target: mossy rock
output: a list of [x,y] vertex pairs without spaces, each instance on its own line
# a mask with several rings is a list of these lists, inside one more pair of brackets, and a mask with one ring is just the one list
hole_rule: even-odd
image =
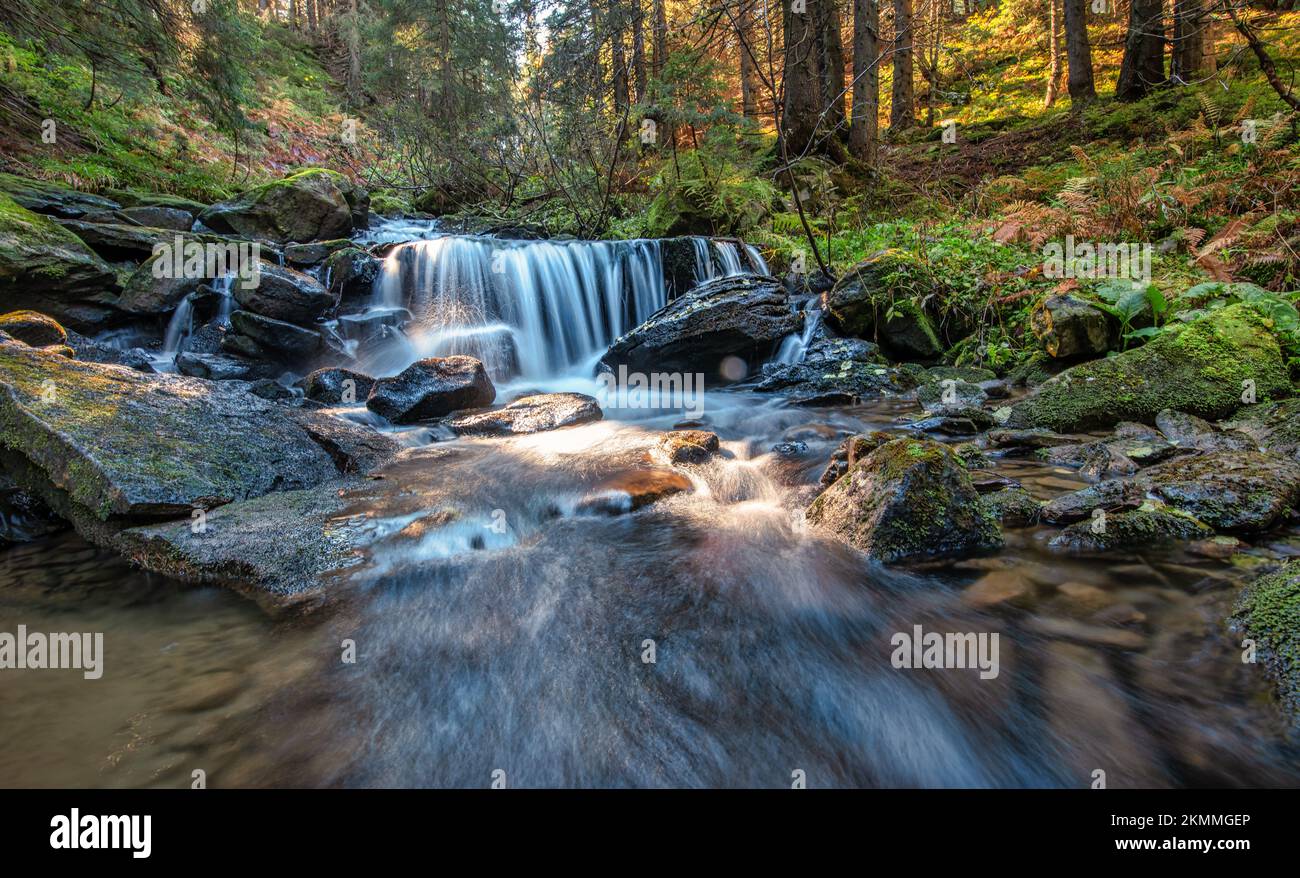
[[824,309],[832,326],[844,333],[877,341],[888,355],[897,360],[933,360],[942,355],[945,347],[934,327],[932,316],[915,303],[934,292],[939,283],[930,268],[905,251],[889,248],[874,254],[850,269],[823,298]]
[[[212,230],[281,244],[347,237],[356,226],[354,211],[359,199],[357,187],[341,173],[325,169],[309,169],[251,189],[231,200],[213,205],[200,214],[199,221]],[[368,197],[365,203],[368,214]]]
[[1001,532],[991,512],[981,503],[965,467],[947,445],[909,437],[885,442],[853,466],[810,505],[805,516],[813,529],[834,535],[863,551],[868,557],[892,564],[943,558],[956,558],[992,551],[1002,546]]
[[1280,571],[1260,578],[1246,587],[1238,597],[1230,622],[1247,637],[1256,641],[1256,657],[1264,666],[1273,683],[1283,709],[1293,726],[1300,723],[1300,562],[1292,561],[1287,563]]
[[395,451],[396,444],[376,432],[319,413],[279,406],[250,395],[239,382],[213,382],[167,375],[154,375],[46,354],[16,342],[0,343],[0,445],[7,469],[19,461],[38,477],[43,499],[92,539],[101,535],[92,524],[143,517],[188,516],[194,507],[206,508],[275,491],[308,487],[336,478],[345,468],[377,465]]
[[47,315],[28,310],[21,310],[0,315],[0,331],[30,346],[41,347],[52,345],[66,345],[68,340],[67,331],[60,323]]
[[59,184],[25,178],[10,174],[0,174],[0,191],[6,194],[21,206],[36,213],[68,218],[76,218],[95,211],[114,210],[122,206],[118,202],[99,196],[81,192]]
[[982,496],[981,502],[993,517],[1005,527],[1029,527],[1037,522],[1042,505],[1023,488],[1010,487]]
[[1219,310],[1180,329],[1169,330],[1141,348],[1070,368],[1040,386],[1036,393],[1012,407],[1007,427],[1044,427],[1063,433],[1105,427],[1127,420],[1151,424],[1162,409],[1171,408],[1209,419],[1223,419],[1241,407],[1252,392],[1259,401],[1290,395],[1292,389],[1278,341],[1259,311],[1243,304]]
[[30,212],[5,195],[0,195],[0,308],[32,310],[47,314],[79,331],[98,331],[111,319],[111,306],[117,290],[116,277],[110,266],[88,248],[84,242],[50,218]]
[[1070,525],[1048,543],[1050,549],[1068,554],[1086,555],[1146,548],[1176,541],[1189,541],[1214,537],[1214,530],[1190,515],[1171,509],[1145,506],[1133,511],[1108,514]]

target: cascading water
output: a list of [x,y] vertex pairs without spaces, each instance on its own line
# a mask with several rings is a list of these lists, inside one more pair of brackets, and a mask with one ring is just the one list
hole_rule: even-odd
[[[357,366],[372,375],[392,374],[423,357],[468,354],[482,360],[494,380],[536,380],[577,372],[588,373],[613,340],[643,321],[668,302],[660,241],[523,241],[471,236],[442,236],[398,244],[386,257],[365,317],[397,315],[407,318],[401,330],[388,333],[389,341],[361,353]],[[767,267],[756,250],[732,241],[693,239],[695,280],[765,271]],[[339,331],[350,331],[344,318]]]
[[[161,371],[170,371],[174,366],[176,357],[195,330],[194,321],[194,292],[183,298],[178,304],[165,330],[162,347],[153,358],[154,366]],[[235,278],[234,272],[212,280],[210,287],[218,296],[218,309],[213,321],[221,325],[228,325],[233,307],[232,289]]]

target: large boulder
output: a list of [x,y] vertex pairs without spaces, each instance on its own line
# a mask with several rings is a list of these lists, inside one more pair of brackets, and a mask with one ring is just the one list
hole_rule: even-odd
[[5,193],[22,207],[35,213],[67,218],[76,218],[92,212],[116,209],[120,206],[118,202],[99,196],[80,192],[58,184],[19,177],[9,174],[0,174],[0,193]]
[[1300,562],[1291,561],[1278,572],[1260,578],[1246,587],[1238,597],[1230,621],[1234,628],[1256,643],[1256,656],[1274,683],[1275,691],[1291,724],[1300,724]]
[[1100,356],[1108,351],[1117,338],[1108,314],[1089,303],[1067,294],[1048,297],[1031,312],[1030,325],[1035,336],[1049,356],[1060,359],[1070,359]]
[[[320,351],[323,340],[319,332],[290,323],[247,311],[240,310],[231,314],[231,322],[235,332],[223,341],[223,349],[234,354],[259,358],[269,355],[288,362],[304,361]],[[257,346],[251,349],[240,344],[237,335],[252,341]]]
[[209,278],[201,277],[187,277],[184,272],[177,274],[171,270],[170,256],[156,255],[148,258],[131,273],[125,283],[117,304],[120,309],[130,314],[145,315],[165,314],[173,310],[187,296],[194,292]]
[[806,519],[813,529],[831,534],[859,548],[871,558],[890,563],[961,557],[995,550],[1002,545],[1001,532],[991,512],[982,503],[963,465],[946,445],[926,440],[902,438],[883,443],[854,464],[807,508]]
[[311,324],[335,304],[336,300],[314,277],[289,268],[265,263],[261,266],[256,286],[236,281],[232,287],[233,296],[242,308],[272,319],[299,324]]
[[596,398],[576,393],[551,393],[525,396],[499,409],[489,411],[464,413],[452,418],[447,424],[457,433],[463,435],[506,435],[534,433],[596,421],[604,417]]
[[485,407],[494,402],[496,391],[481,361],[469,356],[453,356],[442,358],[428,358],[416,362],[397,375],[376,380],[366,403],[368,408],[395,424],[404,424],[441,417],[459,410]]
[[890,357],[896,360],[934,360],[944,352],[944,344],[931,317],[917,302],[932,293],[939,286],[930,268],[902,250],[888,249],[874,254],[850,269],[823,297],[823,307],[832,326],[847,334],[875,340]]
[[217,383],[170,375],[148,375],[119,367],[79,362],[10,342],[0,344],[0,458],[23,487],[38,490],[47,503],[91,538],[102,541],[113,533],[102,525],[133,519],[190,516],[192,511],[277,491],[314,486],[349,471],[378,465],[396,450],[396,443],[374,431],[319,413],[276,405],[249,394],[241,382]]
[[639,326],[615,341],[601,361],[612,370],[625,365],[629,370],[643,372],[702,372],[708,381],[744,377],[719,373],[723,361],[735,356],[753,370],[772,354],[783,338],[799,329],[802,315],[792,312],[783,286],[772,277],[738,276],[714,279],[671,301]]
[[1048,543],[1050,549],[1067,554],[1086,555],[1148,548],[1175,541],[1187,541],[1210,538],[1215,534],[1212,529],[1188,514],[1173,510],[1155,506],[1098,517],[1070,525]]
[[0,309],[29,309],[44,313],[77,330],[96,331],[103,328],[113,317],[112,304],[117,288],[116,278],[110,267],[78,238],[47,217],[33,213],[0,194]]
[[1167,330],[1143,347],[1070,368],[1042,384],[1035,393],[1010,408],[1007,427],[1045,427],[1062,433],[1110,426],[1124,420],[1150,423],[1166,407],[1213,420],[1229,416],[1253,396],[1261,400],[1290,394],[1291,386],[1277,339],[1260,313],[1244,303],[1216,311],[1182,328]]
[[347,237],[357,224],[354,209],[360,211],[358,189],[343,174],[325,169],[310,169],[248,190],[234,199],[211,206],[199,216],[199,222],[215,231],[275,242],[280,244]]

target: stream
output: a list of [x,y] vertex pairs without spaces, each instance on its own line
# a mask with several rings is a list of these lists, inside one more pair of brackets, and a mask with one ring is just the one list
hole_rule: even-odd
[[[583,503],[639,466],[661,433],[684,419],[679,410],[609,408],[600,422],[526,436],[440,440],[420,428],[397,431],[416,451],[346,498],[378,535],[357,566],[332,574],[354,596],[334,614],[273,619],[233,592],[183,585],[136,569],[69,532],[0,551],[0,630],[104,632],[104,675],[86,682],[76,670],[7,674],[0,690],[0,784],[17,787],[187,787],[199,769],[211,787],[438,786],[788,787],[800,772],[809,787],[1090,786],[1102,770],[1108,787],[1297,785],[1300,769],[1258,668],[1245,663],[1223,621],[1252,559],[1300,554],[1300,531],[1276,531],[1230,561],[1185,546],[1091,559],[1065,558],[1046,549],[1052,528],[1010,529],[998,555],[908,569],[879,566],[838,542],[806,531],[802,518],[830,454],[846,435],[877,429],[900,431],[915,402],[886,398],[848,407],[798,409],[778,396],[719,390],[705,395],[703,422],[723,440],[719,455],[686,471],[693,489],[621,516]],[[414,235],[387,228],[394,242],[368,308],[410,310],[412,327],[363,363],[375,374],[392,374],[419,356],[472,352],[489,364],[502,403],[526,391],[597,391],[590,369],[607,344],[665,302],[654,242],[564,244]],[[893,635],[915,629],[998,634],[1000,668],[986,680],[977,669],[899,669],[891,663]],[[1085,484],[1075,472],[1029,459],[995,458],[990,470],[1045,500]],[[704,248],[696,276],[760,269],[746,251],[710,253]],[[808,340],[793,338],[778,355],[789,361]],[[364,408],[337,409],[337,415],[365,421]]]

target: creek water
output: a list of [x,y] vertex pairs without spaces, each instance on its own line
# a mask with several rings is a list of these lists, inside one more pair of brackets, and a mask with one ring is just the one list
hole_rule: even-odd
[[[103,632],[104,676],[85,681],[79,671],[0,671],[0,786],[188,786],[196,769],[214,786],[464,786],[689,786],[788,787],[800,771],[810,786],[1089,786],[1102,770],[1108,786],[1288,786],[1300,783],[1300,763],[1269,700],[1261,669],[1245,663],[1224,618],[1252,564],[1300,551],[1295,533],[1279,530],[1227,560],[1176,547],[1086,559],[1064,558],[1046,549],[1049,528],[1009,529],[1006,549],[994,556],[906,569],[883,567],[804,527],[802,515],[830,453],[846,435],[872,429],[896,429],[915,403],[891,398],[833,410],[791,407],[780,397],[716,390],[705,395],[703,421],[723,439],[718,457],[685,471],[692,488],[629,514],[609,515],[582,502],[641,466],[659,434],[682,420],[680,411],[609,409],[601,422],[530,436],[428,442],[427,430],[404,434],[419,449],[346,498],[377,534],[358,564],[329,579],[352,596],[337,612],[274,620],[229,591],[187,586],[140,572],[68,533],[0,550],[0,630]],[[537,278],[529,303],[487,284],[436,281],[440,254],[491,272],[492,242],[428,246],[414,244],[406,268],[377,282],[374,307],[396,307],[394,285],[422,327],[393,342],[390,367],[414,353],[452,352],[468,328],[504,324],[514,353],[495,361],[501,402],[524,390],[595,390],[588,364],[626,320],[643,318],[660,293],[639,289],[631,300],[596,282],[577,290]],[[925,630],[999,635],[999,671],[896,669],[893,635]],[[1075,473],[1030,460],[998,459],[989,468],[1045,499],[1084,483]],[[518,274],[576,258],[537,250],[504,257]],[[626,279],[646,255],[634,243],[617,252]],[[990,605],[972,597],[999,592],[1016,596]]]

